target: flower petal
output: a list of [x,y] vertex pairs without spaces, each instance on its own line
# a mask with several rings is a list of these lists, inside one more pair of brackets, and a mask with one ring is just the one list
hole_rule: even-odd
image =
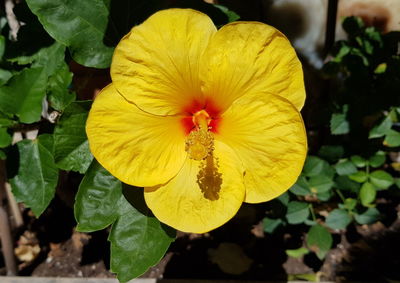
[[211,98],[223,110],[227,109],[234,100],[243,95],[254,93],[267,93],[281,96],[289,100],[299,111],[304,104],[305,96],[302,67],[291,44],[283,34],[271,26],[256,22],[234,22],[223,27],[213,36],[203,56],[204,63],[199,74],[204,82],[203,90],[207,98]]
[[256,203],[267,201],[280,195],[294,184],[301,172],[307,152],[307,140],[303,122],[300,114],[292,104],[282,97],[271,95],[261,95],[257,97],[245,96],[237,99],[222,117],[215,138],[222,141],[231,147],[242,161],[245,172],[244,180],[246,188],[246,195],[245,202]]
[[240,161],[229,147],[220,142],[216,142],[213,157],[209,157],[204,161],[200,162],[188,158],[178,175],[166,184],[158,188],[145,188],[145,199],[148,206],[159,220],[181,231],[187,232],[202,233],[212,230],[222,225],[234,216],[240,207],[244,199],[245,191],[243,180],[243,172]]
[[184,128],[181,126],[180,117],[166,117],[151,115],[140,110],[133,104],[125,100],[116,90],[111,83],[98,95],[94,102],[87,121],[86,130],[91,151],[100,164],[112,174],[125,183],[136,186],[153,186],[166,182],[176,175],[182,166],[186,157]]
[[172,115],[183,112],[187,106],[196,101],[202,103],[204,99],[202,94],[198,72],[199,70],[200,58],[204,51],[212,34],[216,33],[216,28],[210,18],[204,14],[190,9],[170,9],[157,12],[140,25],[133,28],[120,42],[116,48],[111,66],[111,74],[113,82],[118,90],[128,101],[133,102],[141,109],[147,112],[158,115]]

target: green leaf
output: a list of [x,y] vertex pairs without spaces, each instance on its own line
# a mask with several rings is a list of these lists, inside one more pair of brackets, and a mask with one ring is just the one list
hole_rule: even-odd
[[351,161],[347,160],[342,160],[334,166],[338,175],[349,175],[353,174],[357,172],[357,168],[356,167]]
[[226,7],[221,5],[214,4],[213,6],[221,10],[228,18],[228,23],[236,21],[240,19],[240,16],[236,13],[235,12],[230,10]]
[[132,196],[127,198],[135,202],[133,207],[125,198],[121,198],[118,204],[119,208],[119,217],[112,227],[109,238],[111,245],[111,271],[117,273],[118,281],[125,282],[141,275],[150,267],[159,262],[167,250],[170,244],[175,238],[175,233],[172,229],[161,223],[153,216],[150,210],[146,207],[143,196],[143,190],[136,188],[128,188],[127,192]]
[[[52,154],[52,148],[53,140],[51,135],[45,134],[40,136],[35,140],[28,140],[26,139],[16,144],[17,150],[18,150],[19,160],[11,160],[11,162],[18,162],[18,164],[11,164],[10,182],[12,187],[12,191],[18,202],[24,202],[26,206],[31,208],[36,217],[40,216],[47,207],[52,199],[54,195],[58,180],[58,170],[54,162]],[[11,173],[14,170],[15,175]]]
[[71,103],[65,110],[54,130],[54,146],[55,152],[54,154],[56,163],[59,169],[76,171],[83,173],[86,171],[93,159],[93,157],[90,151],[85,130],[85,125],[89,110],[91,105],[91,101],[80,101]]
[[296,258],[299,258],[309,253],[309,250],[304,247],[301,247],[297,249],[289,249],[285,251],[288,256]]
[[72,81],[73,74],[70,72],[67,64],[63,63],[59,69],[49,78],[48,85],[48,101],[50,102],[50,106],[55,109],[59,111],[63,111],[68,105],[74,101],[76,96],[68,90],[68,88]]
[[309,179],[309,182],[308,182],[312,192],[317,193],[323,193],[327,192],[332,188],[334,183],[332,179],[323,175],[318,175],[320,176],[314,176]]
[[6,70],[0,68],[0,86],[4,85],[12,76],[13,75],[10,71]]
[[368,176],[365,171],[359,171],[355,173],[348,176],[350,179],[359,183],[363,183],[367,180]]
[[371,129],[371,130],[369,134],[369,139],[382,137],[387,134],[390,130],[393,124],[391,118],[390,120],[390,116],[387,116],[380,124]]
[[91,232],[103,229],[112,224],[118,218],[118,202],[122,195],[122,185],[120,181],[114,177],[95,160],[93,160],[84,177],[79,187],[79,190],[76,196],[74,207],[74,214],[78,225],[76,229],[82,232]]
[[271,219],[273,218],[264,217],[263,222],[263,227],[265,232],[271,234],[281,225],[283,224],[283,221],[280,219]]
[[0,128],[0,148],[2,148],[6,147],[10,145],[12,141],[12,137],[8,132],[6,128]]
[[352,198],[346,198],[344,204],[344,208],[349,210],[353,210],[356,206],[357,204],[357,200]]
[[345,17],[342,23],[343,28],[350,36],[354,36],[363,32],[364,24],[361,18],[352,16],[350,17]]
[[344,152],[343,146],[329,146],[325,145],[321,147],[318,153],[318,155],[327,160],[331,162],[335,162],[337,161],[343,156]]
[[53,74],[64,64],[65,52],[66,47],[59,43],[55,42],[55,43],[48,47],[41,48],[38,52],[30,56],[22,56],[10,59],[8,61],[17,63],[21,65],[32,64],[31,67],[42,67],[48,76],[50,76]]
[[385,162],[386,160],[386,156],[384,152],[380,151],[379,151],[373,155],[369,159],[369,165],[375,168],[382,166]]
[[312,226],[308,232],[307,237],[307,244],[310,250],[314,251],[319,259],[323,259],[332,246],[333,240],[331,235],[326,228],[318,224],[313,226]]
[[6,41],[4,36],[2,35],[0,35],[0,61],[2,60],[5,50],[6,45],[5,43]]
[[5,113],[17,115],[22,123],[31,123],[39,121],[41,117],[42,107],[42,101],[45,95],[47,80],[47,75],[43,68],[32,68],[28,69],[25,69],[21,72],[10,79],[7,84],[0,87],[0,110]]
[[83,1],[77,0],[73,0],[66,2],[62,0],[27,0],[30,9],[37,17],[47,32],[55,39],[68,47],[74,60],[81,64],[89,67],[106,68],[110,65],[111,59],[113,52],[113,47],[106,46],[104,43],[108,22],[109,12],[109,1],[103,0],[87,0]]
[[380,214],[378,210],[375,208],[368,208],[364,213],[360,214],[355,214],[355,218],[356,222],[362,225],[367,224],[371,224],[375,222],[379,219]]
[[376,196],[376,191],[375,186],[368,182],[367,182],[362,185],[359,195],[361,202],[363,206],[368,206],[375,200]]
[[329,214],[326,219],[326,225],[333,229],[345,229],[352,219],[351,218],[347,211],[342,209],[333,209]]
[[291,192],[296,195],[302,196],[306,196],[311,194],[311,191],[306,179],[304,176],[300,176],[295,184],[290,188],[290,192]]
[[329,166],[328,162],[325,161],[320,158],[315,156],[309,155],[306,160],[305,165],[304,163],[303,174],[306,175],[308,177],[316,176],[321,174],[328,165],[329,168]]
[[396,147],[400,146],[400,133],[394,130],[389,130],[385,137],[383,144],[386,146],[391,147]]
[[338,189],[352,192],[357,193],[360,187],[360,184],[351,180],[348,176],[338,176],[335,180],[335,185]]
[[351,162],[353,162],[357,167],[361,168],[365,167],[367,163],[366,159],[365,159],[362,157],[358,155],[353,155],[355,156],[351,156]]
[[333,113],[331,119],[330,124],[331,134],[334,135],[340,135],[349,133],[350,128],[349,123],[347,119],[347,115],[342,113]]
[[277,196],[277,200],[281,202],[284,206],[287,206],[289,202],[290,197],[289,196],[288,192],[286,192],[284,193],[278,197]]
[[370,174],[370,179],[371,183],[377,187],[377,189],[386,189],[390,187],[390,186],[394,184],[394,180],[392,176],[388,173],[382,170],[378,170],[373,172]]
[[318,192],[317,195],[318,200],[323,201],[328,201],[332,196],[332,191],[325,191],[321,192]]
[[309,207],[307,203],[295,201],[291,201],[293,202],[289,202],[287,209],[286,217],[289,224],[298,224],[302,223],[308,218],[309,214]]

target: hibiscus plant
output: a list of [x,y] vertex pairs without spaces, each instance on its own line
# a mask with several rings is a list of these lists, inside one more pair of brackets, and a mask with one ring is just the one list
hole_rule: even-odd
[[[373,28],[365,28],[357,18],[348,18],[344,25],[350,36],[349,40],[338,42],[330,61],[324,68],[323,75],[342,87],[330,92],[314,127],[326,136],[324,142],[312,147],[307,157],[307,136],[300,111],[306,101],[302,65],[286,37],[273,27],[257,22],[240,22],[238,15],[224,7],[199,1],[145,0],[141,1],[73,0],[67,4],[60,0],[25,0],[14,6],[14,23],[9,15],[0,14],[0,157],[7,162],[7,174],[14,196],[38,217],[45,211],[55,194],[68,174],[79,174],[80,186],[75,198],[74,209],[78,232],[92,232],[110,227],[111,269],[122,283],[141,275],[163,257],[177,232],[204,233],[223,225],[235,215],[243,203],[268,202],[269,208],[263,221],[265,233],[273,233],[290,225],[304,225],[310,228],[304,246],[287,252],[293,257],[312,251],[322,260],[332,246],[332,233],[345,229],[350,223],[367,224],[377,221],[380,216],[375,202],[381,192],[390,191],[398,181],[393,177],[399,169],[397,160],[390,161],[389,155],[400,145],[400,135],[396,127],[400,117],[400,106],[392,95],[399,84],[399,74],[392,70],[399,67],[398,34],[382,35]],[[77,65],[106,70],[103,88],[95,97],[82,95],[76,72],[72,72]],[[328,201],[338,201],[337,208],[326,212],[321,207]],[[358,93],[362,90],[369,107],[361,107]],[[375,103],[377,93],[385,93],[385,103]],[[330,125],[330,133],[326,134],[326,125]]]

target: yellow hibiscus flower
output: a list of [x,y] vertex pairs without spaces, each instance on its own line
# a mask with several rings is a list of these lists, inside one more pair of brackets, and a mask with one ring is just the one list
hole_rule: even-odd
[[171,9],[157,12],[140,25],[133,28],[116,47],[111,66],[112,83],[104,89],[94,101],[86,126],[91,151],[99,162],[112,174],[125,183],[144,188],[145,202],[159,220],[181,231],[201,233],[217,228],[233,217],[243,202],[252,203],[265,202],[282,194],[295,182],[301,171],[307,151],[306,135],[303,122],[299,111],[304,104],[305,96],[302,68],[294,50],[285,36],[273,27],[257,22],[236,22],[228,24],[217,30],[209,17],[202,13],[189,9]]

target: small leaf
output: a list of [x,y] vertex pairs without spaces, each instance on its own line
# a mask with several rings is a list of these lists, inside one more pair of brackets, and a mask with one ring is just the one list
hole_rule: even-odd
[[83,232],[91,232],[103,229],[112,224],[118,218],[118,202],[122,195],[122,185],[120,181],[114,177],[95,160],[93,160],[84,177],[79,187],[79,190],[76,196],[74,207],[74,214],[78,224],[76,230]]
[[345,198],[344,207],[349,210],[353,210],[356,206],[357,204],[357,200],[352,198],[347,198],[346,200]]
[[[10,166],[12,171],[16,170],[15,175],[11,177],[10,182],[12,187],[12,191],[18,202],[24,202],[26,206],[31,208],[36,217],[39,217],[49,204],[54,195],[58,180],[58,170],[54,162],[52,152],[52,146],[53,140],[51,135],[45,134],[40,136],[35,140],[28,140],[26,139],[16,144],[19,157],[18,164],[13,164]],[[11,162],[15,162],[17,160],[11,160]]]
[[287,209],[286,217],[288,221],[289,224],[298,224],[302,223],[308,218],[309,214],[309,207],[307,203],[295,201],[291,201],[293,202],[289,202]]
[[226,7],[221,5],[214,4],[213,6],[221,10],[228,18],[228,23],[236,21],[240,19],[240,16],[236,13],[234,11],[230,10]]
[[359,183],[363,183],[367,180],[368,176],[365,171],[359,171],[355,173],[348,176],[350,179]]
[[371,224],[375,222],[379,219],[380,214],[378,210],[375,208],[368,208],[364,213],[360,214],[355,214],[355,219],[357,222],[358,223],[362,225],[367,224]]
[[307,156],[303,170],[303,174],[306,176],[310,177],[319,175],[325,171],[330,167],[328,163],[320,158],[315,156]]
[[12,136],[8,133],[7,128],[0,128],[0,148],[2,148],[6,147],[10,145],[12,141]]
[[355,193],[358,193],[359,187],[360,189],[360,184],[351,180],[348,176],[338,176],[335,180],[335,185],[338,189],[348,191]]
[[358,155],[353,155],[355,156],[351,156],[351,162],[353,162],[357,167],[361,168],[365,167],[367,163],[366,159]]
[[385,163],[386,159],[386,156],[384,152],[380,151],[374,154],[374,155],[369,158],[369,165],[373,167],[373,168],[377,168],[381,166]]
[[318,155],[327,160],[331,162],[335,162],[337,161],[343,156],[344,152],[343,146],[329,146],[325,145],[321,147],[318,153]]
[[377,189],[385,189],[389,188],[393,183],[394,185],[394,180],[392,176],[388,173],[382,170],[378,170],[373,172],[370,174],[370,179],[371,183],[377,187]]
[[311,194],[311,191],[306,179],[304,176],[300,176],[295,184],[290,188],[290,192],[291,192],[296,195],[302,196],[306,196]]
[[128,188],[128,192],[132,193],[132,198],[135,199],[135,207],[130,204],[125,198],[121,198],[118,204],[119,210],[119,217],[112,227],[109,237],[111,244],[111,270],[116,273],[120,282],[126,282],[141,275],[150,267],[159,262],[167,250],[170,244],[175,238],[175,232],[170,228],[158,221],[144,203],[143,190],[136,188]]
[[372,129],[371,130],[369,134],[369,139],[382,137],[387,134],[390,130],[393,124],[392,121],[388,115],[380,124],[376,126]]
[[356,167],[351,161],[347,160],[341,160],[340,162],[335,165],[336,173],[337,171],[338,175],[349,175],[353,174],[357,172],[357,168]]
[[304,247],[301,247],[297,249],[289,249],[285,251],[288,256],[296,258],[299,258],[309,253],[309,250]]
[[367,182],[362,185],[359,195],[361,202],[363,206],[368,206],[375,200],[376,196],[376,191],[375,186],[368,182]]
[[400,146],[400,133],[394,130],[389,130],[385,137],[383,144],[386,146],[391,147],[396,147]]
[[73,74],[69,71],[68,65],[65,62],[49,79],[47,88],[48,94],[48,98],[51,107],[59,111],[63,111],[67,106],[75,100],[75,94],[71,93],[68,88],[72,81]]
[[347,211],[342,209],[335,209],[331,211],[326,219],[326,225],[333,229],[345,229],[350,222],[351,222],[351,218]]
[[332,245],[333,241],[331,234],[329,233],[327,229],[322,226],[318,224],[313,226],[312,226],[308,232],[307,237],[307,244],[309,249],[316,253],[317,257],[321,260],[325,257],[327,253],[330,249]]
[[347,115],[342,113],[333,113],[331,119],[330,124],[331,134],[334,135],[340,135],[349,133],[349,129],[350,129],[349,123],[347,119]]
[[317,193],[323,193],[327,192],[332,188],[334,183],[332,179],[323,175],[318,175],[320,176],[314,176],[309,179],[309,182],[308,182],[312,192]]
[[41,117],[42,107],[42,101],[45,95],[47,80],[47,75],[43,68],[31,68],[29,69],[25,69],[10,79],[7,84],[0,87],[0,110],[5,113],[17,115],[22,123],[31,123],[39,121]]
[[273,219],[266,217],[264,217],[263,222],[263,227],[265,232],[271,234],[281,225],[283,224],[283,221],[280,219]]
[[85,130],[85,125],[89,110],[91,105],[91,101],[80,101],[71,103],[65,110],[54,130],[54,143],[55,153],[54,153],[56,164],[60,169],[67,170],[77,171],[84,174],[93,159],[93,157],[90,151]]

